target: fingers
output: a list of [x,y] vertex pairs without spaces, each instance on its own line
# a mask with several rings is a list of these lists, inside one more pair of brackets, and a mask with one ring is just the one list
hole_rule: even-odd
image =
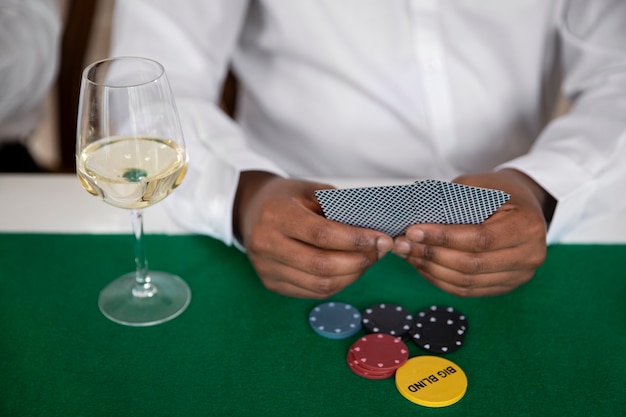
[[393,247],[393,240],[381,232],[349,226],[326,219],[318,213],[319,207],[313,196],[311,183],[287,180],[274,180],[248,202],[248,209],[242,219],[243,242],[249,258],[263,283],[269,289],[290,296],[310,298],[323,298],[331,296],[356,280],[373,264]]
[[507,292],[531,279],[534,271],[540,262],[533,266],[529,263],[517,261],[518,257],[515,249],[504,249],[493,253],[469,254],[443,248],[434,248],[422,245],[416,245],[407,259],[420,273],[426,279],[441,289],[462,297],[493,295]]
[[[470,275],[485,274],[504,271],[522,270],[532,268],[536,268],[545,261],[545,240],[537,239],[535,244],[518,244],[507,239],[504,243],[484,236],[479,232],[473,232],[476,236],[465,240],[461,237],[456,237],[451,231],[444,234],[450,239],[429,238],[425,236],[418,242],[412,241],[406,237],[398,237],[394,246],[394,252],[403,257],[412,260],[413,265],[420,266],[431,264],[436,264],[457,272]],[[437,232],[438,236],[443,236],[444,232]]]
[[288,264],[264,262],[257,270],[264,286],[270,290],[283,294],[300,298],[307,298],[320,299],[327,298],[335,294],[354,282],[362,275],[366,268],[358,269],[353,272],[344,274],[322,275],[313,274],[301,269],[295,268]]
[[544,262],[546,254],[545,228],[542,222],[513,207],[514,210],[498,212],[491,218],[479,225],[445,225],[427,224],[410,226],[405,235],[395,239],[393,252],[404,258],[416,268],[424,278],[445,291],[464,297],[494,295],[508,292],[531,279],[536,269]]
[[407,230],[405,235],[410,241],[434,246],[452,248],[460,251],[477,253],[515,247],[526,242],[529,237],[543,238],[545,234],[545,223],[527,215],[522,211],[514,207],[508,207],[495,213],[490,219],[479,225],[451,225],[423,224],[410,226]]
[[[359,228],[328,220],[299,202],[287,201],[277,201],[276,204],[271,203],[264,207],[259,214],[255,231],[263,230],[265,233],[265,226],[271,226],[275,230],[288,237],[305,243],[309,245],[327,250],[350,251],[361,251],[378,250],[383,254],[392,249],[393,241],[390,237],[383,233],[363,228]],[[262,236],[255,236],[261,241]]]
[[[330,250],[310,245],[302,241],[288,238],[282,235],[275,235],[274,239],[261,241],[260,246],[252,246],[248,254],[250,259],[263,283],[269,289],[284,294],[297,297],[314,298],[326,298],[336,293],[356,280],[372,265],[379,259],[379,252],[375,249],[355,251],[345,250]],[[272,242],[271,248],[267,246],[267,242]]]
[[[434,274],[419,270],[420,274],[429,282],[442,290],[460,297],[480,297],[501,295],[512,291],[522,284],[516,282],[508,285],[503,285],[500,280],[501,277],[494,277],[490,280],[495,284],[483,287],[466,287],[454,285],[447,281],[438,278]],[[528,278],[521,281],[522,283],[527,281],[532,278],[532,274]]]
[[274,265],[278,264],[311,276],[330,277],[361,273],[378,260],[379,255],[375,245],[371,248],[356,250],[335,250],[312,245],[277,234],[273,239],[253,239],[248,248],[248,253],[253,262],[258,259],[264,262],[258,262],[257,270],[261,275],[275,274]]

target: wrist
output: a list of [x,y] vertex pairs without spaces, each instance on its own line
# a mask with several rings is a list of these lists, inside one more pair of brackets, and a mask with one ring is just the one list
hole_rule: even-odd
[[523,184],[533,195],[542,211],[547,224],[549,225],[555,210],[557,202],[555,198],[529,176],[522,172],[511,168],[506,168],[500,171],[515,178],[515,180]]
[[239,176],[239,180],[233,206],[232,220],[233,234],[238,241],[242,242],[242,227],[247,207],[254,196],[265,184],[279,177],[275,174],[264,171],[242,171]]

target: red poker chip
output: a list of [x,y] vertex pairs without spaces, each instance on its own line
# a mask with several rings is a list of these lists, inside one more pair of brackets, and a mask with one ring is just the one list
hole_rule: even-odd
[[358,339],[350,348],[349,353],[350,357],[357,361],[359,368],[373,372],[393,372],[408,360],[408,349],[405,343],[399,338],[383,333],[372,333],[364,336]]
[[386,379],[392,377],[395,373],[395,369],[388,371],[374,371],[364,368],[360,365],[358,360],[356,360],[350,351],[347,356],[347,363],[351,370],[356,374],[364,378],[375,380],[379,380]]
[[392,375],[395,371],[395,369],[384,369],[386,370],[368,368],[361,365],[360,360],[356,359],[353,352],[348,352],[347,359],[348,364],[352,367],[356,368],[357,371],[371,375]]

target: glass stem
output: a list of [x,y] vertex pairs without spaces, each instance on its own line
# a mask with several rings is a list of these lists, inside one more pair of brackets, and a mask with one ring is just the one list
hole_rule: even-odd
[[138,209],[131,210],[132,225],[135,243],[136,282],[132,290],[133,296],[142,298],[151,297],[157,292],[157,288],[152,283],[148,271],[148,265],[143,237],[143,210]]

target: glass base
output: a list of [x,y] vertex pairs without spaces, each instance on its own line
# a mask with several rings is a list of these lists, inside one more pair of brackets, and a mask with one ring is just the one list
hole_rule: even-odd
[[112,282],[100,292],[98,303],[101,312],[109,319],[120,324],[130,326],[149,326],[159,324],[175,318],[183,312],[189,304],[191,299],[191,293],[189,287],[180,277],[165,272],[151,271],[148,274],[156,291],[151,291],[147,296],[137,296],[132,293],[136,285],[136,272],[125,274]]

